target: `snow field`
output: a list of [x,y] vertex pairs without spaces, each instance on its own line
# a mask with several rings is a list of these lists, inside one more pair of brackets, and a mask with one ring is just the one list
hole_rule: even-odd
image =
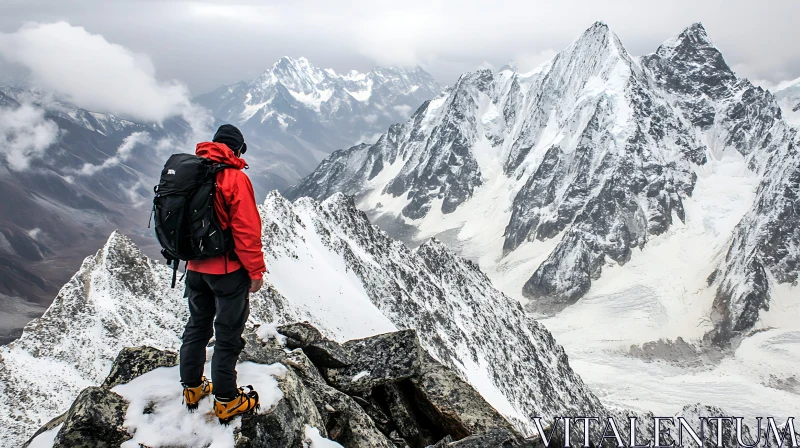
[[[191,446],[206,446],[210,448],[233,447],[233,431],[240,423],[240,419],[236,419],[230,426],[221,426],[213,413],[213,398],[207,397],[201,401],[198,410],[192,413],[188,412],[182,401],[179,367],[157,369],[139,377],[126,384],[120,385],[112,389],[130,402],[124,425],[133,435],[132,439],[122,444],[123,448],[138,448],[140,444],[153,447],[186,445],[189,440]],[[246,362],[237,365],[239,385],[251,385],[259,394],[261,405],[260,413],[265,413],[283,397],[275,377],[279,377],[286,373],[286,368],[281,364],[265,365]],[[205,367],[206,372],[210,372],[210,362]],[[145,408],[153,408],[149,413],[145,413]]]
[[[201,446],[209,448],[226,448],[234,446],[234,430],[242,424],[239,418],[227,426],[220,425],[213,413],[213,397],[207,397],[201,401],[198,409],[192,413],[188,412],[182,400],[182,391],[178,367],[162,368],[147,373],[126,384],[117,386],[111,389],[130,402],[124,423],[125,427],[134,437],[122,444],[122,448],[137,448],[143,445],[155,448],[170,446]],[[280,364],[266,365],[245,362],[237,365],[239,384],[250,385],[258,392],[261,404],[260,414],[266,413],[284,397],[275,378],[286,374],[286,367]],[[321,436],[317,428],[306,425],[305,432],[308,448],[332,448],[342,446]],[[35,448],[52,447],[55,438],[62,425],[39,435],[29,447]],[[205,369],[210,372],[210,362]]]

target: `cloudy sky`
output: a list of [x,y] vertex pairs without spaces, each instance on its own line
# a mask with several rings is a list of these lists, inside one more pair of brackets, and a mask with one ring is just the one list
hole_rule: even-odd
[[[6,50],[0,60],[0,79],[42,69],[51,61],[75,75],[108,66],[105,53],[56,51],[39,58],[25,53],[40,51],[48,37],[66,45],[110,46],[125,50],[121,60],[113,59],[123,73],[130,66],[155,79],[163,96],[180,95],[187,86],[193,96],[227,83],[253,78],[283,55],[308,57],[313,64],[339,71],[368,70],[375,65],[421,65],[443,83],[452,84],[460,73],[482,66],[498,67],[513,59],[521,70],[533,68],[566,46],[595,21],[603,20],[617,33],[632,55],[651,53],[659,44],[693,22],[701,21],[734,70],[766,86],[800,76],[800,0],[743,1],[631,0],[490,1],[380,0],[339,2],[328,0],[230,1],[100,0],[73,1],[55,0],[2,0],[0,7],[0,47],[5,40]],[[66,21],[61,27],[35,28],[38,45],[20,37],[32,23],[46,24]],[[153,82],[122,74],[124,82]],[[89,77],[88,82],[101,82],[109,76]],[[74,31],[83,26],[84,34]]]

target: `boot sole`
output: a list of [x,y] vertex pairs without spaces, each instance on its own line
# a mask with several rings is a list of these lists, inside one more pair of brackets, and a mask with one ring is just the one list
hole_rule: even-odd
[[228,418],[218,418],[220,424],[224,426],[228,426],[232,421],[238,417],[253,414],[260,410],[260,404],[258,404],[249,410],[232,416]]

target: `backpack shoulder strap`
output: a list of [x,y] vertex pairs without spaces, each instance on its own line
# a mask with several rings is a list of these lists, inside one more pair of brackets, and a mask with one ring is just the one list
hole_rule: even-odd
[[215,163],[211,165],[210,173],[215,174],[227,168],[235,168],[231,165],[230,165],[223,163]]

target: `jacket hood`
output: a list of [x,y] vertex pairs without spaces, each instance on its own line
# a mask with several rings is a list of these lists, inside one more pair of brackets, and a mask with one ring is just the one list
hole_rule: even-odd
[[232,150],[226,145],[222,143],[210,142],[202,142],[197,145],[196,150],[196,155],[202,157],[206,158],[219,163],[224,163],[240,170],[248,166],[244,159],[236,157]]

